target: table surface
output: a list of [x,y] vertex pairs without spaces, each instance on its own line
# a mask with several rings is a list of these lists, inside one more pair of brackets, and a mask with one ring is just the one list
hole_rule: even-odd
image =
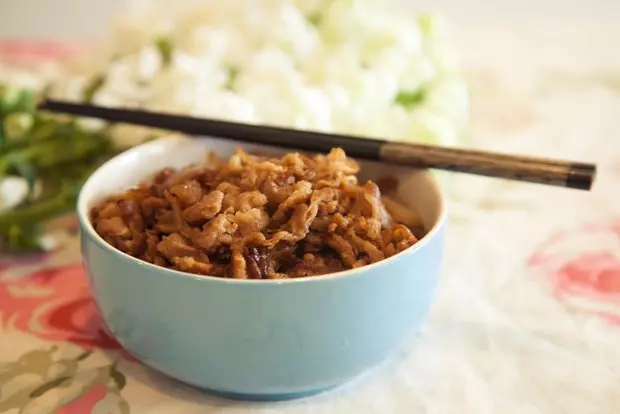
[[472,145],[489,149],[579,159],[598,163],[599,175],[592,193],[588,193],[468,176],[452,176],[446,187],[451,203],[446,267],[437,302],[419,337],[388,363],[352,383],[314,398],[282,403],[242,403],[215,398],[160,375],[124,355],[104,331],[90,296],[79,260],[77,239],[71,238],[53,254],[0,264],[0,413],[278,413],[390,413],[615,414],[620,412],[620,143],[620,54],[615,53],[620,35],[620,26],[592,17],[569,25],[560,19],[514,24],[498,23],[460,29],[457,33],[463,52],[463,63],[472,88]]

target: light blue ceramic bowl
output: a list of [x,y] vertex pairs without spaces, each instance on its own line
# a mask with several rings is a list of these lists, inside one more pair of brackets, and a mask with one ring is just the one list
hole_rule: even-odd
[[[213,139],[190,140],[186,138],[171,137],[141,145],[118,156],[99,168],[86,183],[79,197],[78,210],[82,234],[82,253],[95,300],[110,331],[124,347],[145,363],[162,372],[187,383],[221,394],[243,399],[285,399],[311,394],[346,382],[382,362],[414,333],[425,318],[433,301],[441,271],[444,227],[446,213],[443,196],[430,173],[372,163],[362,164],[364,175],[371,179],[389,175],[400,180],[398,198],[415,209],[423,218],[429,233],[413,247],[387,260],[361,268],[329,275],[282,281],[242,281],[199,276],[166,269],[143,262],[115,250],[96,234],[88,220],[88,207],[107,195],[134,185],[157,170],[168,166],[179,167],[204,160],[206,147],[225,156],[231,154],[237,144]],[[249,149],[278,153],[283,151],[264,147],[241,145]]]

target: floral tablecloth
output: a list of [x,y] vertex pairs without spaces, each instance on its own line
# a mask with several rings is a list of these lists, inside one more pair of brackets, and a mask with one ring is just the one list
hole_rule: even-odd
[[[484,148],[595,161],[599,166],[599,177],[592,193],[581,192],[467,176],[454,176],[447,185],[452,203],[445,275],[435,307],[420,336],[397,357],[351,384],[313,398],[281,403],[248,403],[219,399],[160,375],[126,355],[104,330],[91,298],[80,262],[76,234],[54,252],[41,256],[3,261],[0,266],[0,413],[262,413],[389,413],[620,414],[620,56],[617,52],[620,28],[598,24],[555,25],[548,22],[540,26],[463,29],[459,35],[473,95],[472,145]],[[0,43],[0,57],[17,56],[26,60],[41,53],[55,55],[54,46],[20,48]]]

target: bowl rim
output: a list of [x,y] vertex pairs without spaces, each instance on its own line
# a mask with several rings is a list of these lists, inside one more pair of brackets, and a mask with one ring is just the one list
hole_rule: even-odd
[[213,282],[234,285],[280,285],[312,283],[316,283],[358,276],[400,260],[422,249],[432,240],[437,238],[447,220],[448,211],[445,194],[435,178],[430,173],[428,169],[417,170],[424,173],[431,184],[439,203],[438,216],[430,229],[418,242],[401,252],[386,259],[357,268],[326,274],[300,278],[282,279],[237,279],[195,274],[162,267],[134,257],[111,246],[96,232],[89,218],[89,205],[93,197],[88,197],[86,191],[97,178],[122,160],[134,157],[138,154],[163,145],[172,145],[179,141],[177,136],[166,136],[140,144],[113,157],[98,167],[87,179],[80,190],[76,210],[82,238],[88,237],[108,254],[130,263],[146,270],[152,270],[163,275],[168,274],[175,277],[181,277],[192,280]]

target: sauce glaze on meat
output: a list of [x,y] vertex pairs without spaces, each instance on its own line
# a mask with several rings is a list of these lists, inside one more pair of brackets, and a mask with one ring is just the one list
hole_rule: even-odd
[[309,156],[293,152],[278,159],[252,155],[240,150],[226,162],[211,156],[204,165],[194,165],[180,170],[164,169],[147,182],[125,192],[108,198],[91,208],[91,220],[96,231],[107,243],[132,256],[160,266],[197,274],[239,279],[271,279],[294,278],[325,274],[363,266],[392,256],[415,244],[417,239],[408,227],[396,216],[402,216],[403,207],[391,201],[384,203],[378,186],[370,180],[360,186],[356,176],[360,167],[340,149],[335,147],[328,155]]

